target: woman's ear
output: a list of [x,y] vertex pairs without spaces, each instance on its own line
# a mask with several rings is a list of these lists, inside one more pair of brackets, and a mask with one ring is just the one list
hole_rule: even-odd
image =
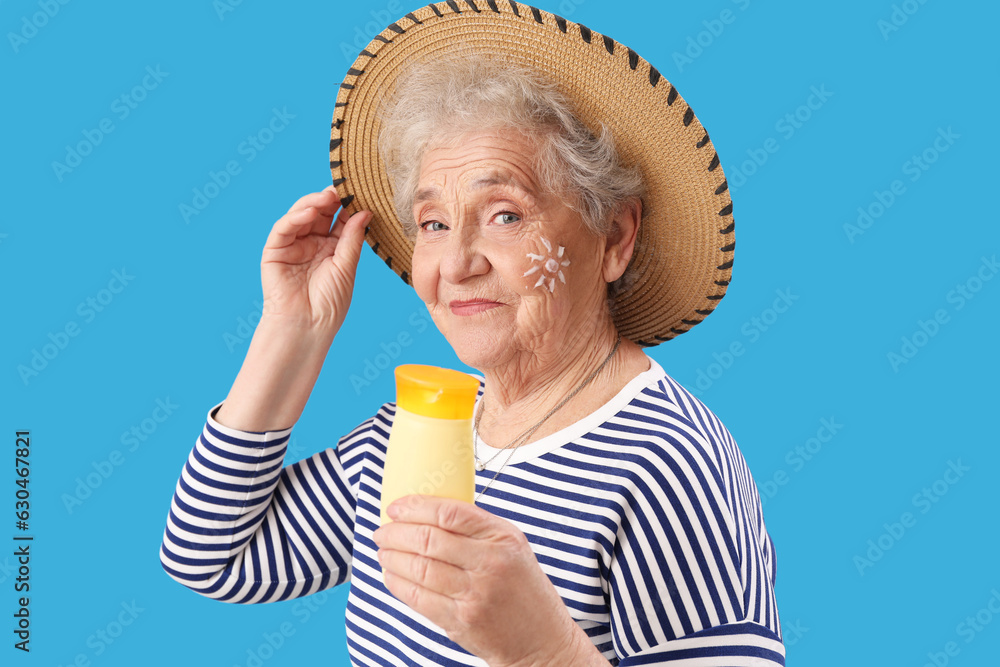
[[642,203],[640,199],[635,198],[622,203],[612,220],[610,230],[606,238],[606,242],[603,267],[603,278],[606,283],[614,282],[623,275],[632,256],[642,216]]

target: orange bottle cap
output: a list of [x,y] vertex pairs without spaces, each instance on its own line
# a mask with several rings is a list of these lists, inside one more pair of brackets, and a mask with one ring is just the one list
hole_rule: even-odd
[[406,364],[396,367],[395,372],[397,395],[397,405],[410,412],[424,416],[445,419],[471,419],[480,382],[468,374],[459,371],[427,365]]

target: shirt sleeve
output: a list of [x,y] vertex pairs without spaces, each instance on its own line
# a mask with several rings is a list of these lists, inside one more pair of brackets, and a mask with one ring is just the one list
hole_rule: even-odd
[[623,659],[618,663],[619,667],[632,667],[642,665],[667,665],[674,667],[772,667],[785,665],[785,652],[781,640],[764,626],[748,621],[717,626],[640,651]]
[[620,667],[643,665],[668,665],[672,667],[728,667],[784,665],[784,650],[776,615],[761,613],[773,599],[773,582],[764,549],[751,525],[753,497],[738,490],[724,448],[682,424],[669,426],[655,436],[658,442],[633,458],[628,504],[618,531],[609,576],[612,636]]
[[213,417],[221,402],[210,410],[202,432],[188,458],[175,489],[160,551],[160,561],[166,573],[178,582],[207,597],[230,603],[261,603],[279,601],[311,594],[343,583],[349,578],[358,487],[345,463],[363,425],[341,440],[336,449],[327,449],[297,463],[282,467],[291,429],[261,433],[241,431],[221,425]]

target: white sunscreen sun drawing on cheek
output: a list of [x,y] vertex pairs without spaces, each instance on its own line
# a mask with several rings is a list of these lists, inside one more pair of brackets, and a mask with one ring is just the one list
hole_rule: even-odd
[[544,237],[540,238],[546,249],[546,255],[528,253],[527,258],[533,262],[539,262],[532,265],[521,277],[525,277],[538,273],[538,278],[533,287],[540,287],[547,288],[550,293],[554,293],[556,278],[565,285],[566,281],[562,268],[570,264],[569,259],[563,259],[565,248],[561,246],[553,253],[551,242]]

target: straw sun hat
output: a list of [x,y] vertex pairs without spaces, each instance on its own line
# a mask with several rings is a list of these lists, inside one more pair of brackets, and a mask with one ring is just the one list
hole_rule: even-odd
[[409,285],[413,245],[406,237],[394,211],[392,188],[378,152],[379,121],[377,115],[382,98],[393,90],[397,78],[416,58],[442,56],[471,49],[537,69],[555,82],[572,101],[578,118],[596,134],[601,121],[611,128],[620,157],[627,166],[638,165],[647,186],[644,217],[631,263],[639,278],[616,298],[618,332],[641,345],[653,346],[689,330],[712,312],[724,295],[731,277],[735,244],[731,201],[720,160],[705,130],[675,88],[652,65],[615,40],[553,14],[510,0],[451,0],[426,5],[391,24],[362,51],[344,79],[337,98],[331,132],[330,157],[333,182],[347,211],[370,210],[373,214],[366,235],[369,246]]

